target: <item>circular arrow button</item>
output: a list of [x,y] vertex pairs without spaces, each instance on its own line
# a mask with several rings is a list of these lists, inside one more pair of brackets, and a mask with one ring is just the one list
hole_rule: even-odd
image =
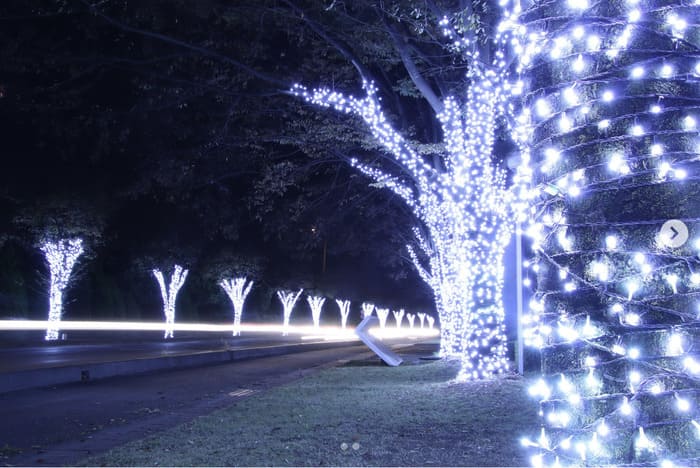
[[662,226],[659,232],[659,240],[662,245],[666,247],[675,248],[681,247],[688,239],[689,235],[688,229],[685,223],[680,220],[673,219],[665,222]]

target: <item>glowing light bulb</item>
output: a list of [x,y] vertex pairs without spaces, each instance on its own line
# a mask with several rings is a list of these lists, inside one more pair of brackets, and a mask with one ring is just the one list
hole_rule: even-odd
[[631,325],[635,327],[641,322],[641,319],[638,314],[633,313],[635,312],[631,312],[627,314],[625,314],[625,323],[627,323],[627,325]]
[[628,356],[632,359],[637,359],[639,358],[641,353],[640,352],[638,348],[630,348],[628,352]]
[[620,345],[618,344],[614,344],[611,349],[612,352],[619,355],[624,355],[626,354],[626,350]]
[[644,431],[643,427],[639,427],[639,434],[635,442],[635,447],[639,450],[650,450],[654,448],[654,444],[646,435]]
[[599,130],[603,130],[609,128],[610,124],[610,121],[607,119],[602,119],[598,124],[598,128]]
[[610,430],[608,426],[605,422],[606,421],[603,421],[598,425],[596,430],[599,435],[603,437],[607,436],[610,432]]
[[638,79],[644,76],[644,68],[641,66],[635,66],[631,71],[630,76],[635,79]]
[[645,132],[643,127],[640,125],[635,125],[631,127],[630,133],[634,136],[640,136],[644,135]]
[[539,98],[535,103],[535,110],[537,115],[542,118],[545,118],[551,115],[551,109],[548,103],[545,99]]
[[640,287],[638,282],[634,280],[631,280],[626,283],[626,285],[628,293],[628,301],[632,300],[634,294],[638,291],[639,291]]
[[693,117],[689,115],[683,119],[683,126],[685,130],[693,130],[697,127],[697,123],[694,117]]
[[595,35],[589,35],[586,41],[586,43],[588,50],[593,51],[597,51],[599,50],[601,45],[601,41],[600,37],[594,34]]
[[574,105],[578,103],[579,101],[578,95],[576,91],[573,86],[566,89],[565,90],[563,94],[565,99],[569,105]]
[[567,5],[571,8],[575,10],[584,10],[590,7],[589,6],[588,0],[567,0]]
[[666,280],[671,287],[675,295],[676,294],[678,293],[677,286],[679,277],[675,274],[669,274],[665,276]]
[[611,90],[607,90],[603,92],[602,96],[602,100],[605,102],[609,102],[613,101],[615,96],[614,94]]
[[627,397],[623,397],[623,401],[619,409],[620,409],[621,414],[628,416],[632,414],[633,410],[633,409],[629,402]]
[[606,236],[605,241],[605,245],[608,250],[613,250],[617,249],[618,245],[618,238],[614,235],[610,235]]
[[673,393],[676,400],[676,406],[678,410],[682,412],[686,412],[690,410],[691,405],[689,401],[687,399],[680,397],[677,393]]
[[573,123],[570,118],[568,118],[566,114],[564,113],[563,112],[559,121],[559,129],[563,132],[565,133],[570,131],[573,127]]
[[668,64],[666,64],[661,67],[660,72],[659,72],[662,77],[667,78],[672,76],[674,72],[674,70],[672,66]]
[[579,73],[583,71],[585,67],[585,62],[582,55],[580,53],[572,65],[572,69],[576,72]]
[[652,144],[650,148],[650,154],[653,156],[659,156],[663,154],[663,149],[662,145],[658,144]]

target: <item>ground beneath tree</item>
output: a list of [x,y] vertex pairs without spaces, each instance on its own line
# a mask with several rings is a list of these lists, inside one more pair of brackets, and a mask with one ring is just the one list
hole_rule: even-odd
[[304,466],[315,465],[338,466],[520,466],[529,464],[519,442],[520,437],[538,433],[537,404],[527,396],[525,379],[512,375],[489,381],[458,383],[452,380],[458,368],[455,362],[415,360],[395,369],[380,365],[377,360],[350,361],[344,366],[323,371],[293,383],[254,394],[228,407],[148,438],[119,447],[103,455],[83,460],[84,465],[135,466]]

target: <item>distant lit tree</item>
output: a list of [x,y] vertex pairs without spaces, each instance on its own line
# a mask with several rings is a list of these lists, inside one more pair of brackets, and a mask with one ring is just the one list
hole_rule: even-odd
[[[83,243],[82,239],[62,239],[55,241],[46,241],[41,245],[41,249],[49,266],[50,271],[49,304],[48,321],[58,323],[61,319],[63,311],[63,295],[64,291],[69,284],[71,273],[78,258],[83,252]],[[46,330],[45,340],[54,340],[58,339],[59,327],[53,328],[53,327]]]
[[320,327],[320,319],[322,308],[324,304],[326,299],[321,296],[311,296],[307,296],[307,301],[311,309],[312,313],[312,317],[315,329]]
[[173,338],[173,328],[171,325],[175,323],[176,304],[176,300],[178,293],[185,282],[188,273],[188,269],[183,269],[181,266],[176,264],[173,269],[173,271],[166,288],[166,281],[164,276],[160,269],[153,269],[152,272],[158,282],[163,302],[163,308],[166,326],[164,336],[164,338]]
[[349,316],[351,302],[348,300],[335,299],[339,309],[341,317],[341,324],[342,328],[346,328],[348,316]]
[[225,291],[229,297],[233,305],[234,311],[234,321],[233,336],[240,335],[241,318],[243,313],[244,303],[253,285],[253,281],[248,282],[245,277],[238,277],[240,278],[222,279],[219,284]]
[[288,335],[288,329],[291,315],[294,307],[297,301],[303,290],[303,288],[297,292],[282,290],[277,290],[277,295],[279,299],[283,306],[283,326],[284,328],[283,335]]

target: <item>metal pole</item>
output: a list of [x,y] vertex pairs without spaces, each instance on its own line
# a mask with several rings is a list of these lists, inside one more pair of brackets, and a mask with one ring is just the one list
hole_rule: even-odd
[[517,363],[518,373],[522,375],[524,374],[524,356],[522,316],[523,314],[523,286],[522,263],[522,238],[521,223],[516,221],[516,240],[516,280],[517,316]]

